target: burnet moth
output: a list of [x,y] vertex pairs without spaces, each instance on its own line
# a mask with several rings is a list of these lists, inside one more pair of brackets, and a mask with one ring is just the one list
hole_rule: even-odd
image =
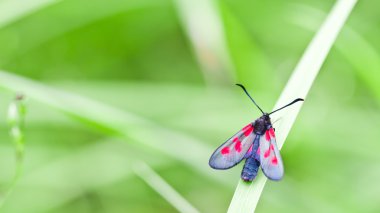
[[262,112],[262,116],[251,123],[244,127],[214,151],[209,161],[210,167],[221,170],[228,169],[235,166],[244,159],[246,159],[241,175],[242,180],[247,181],[252,181],[257,175],[259,167],[261,166],[263,172],[270,180],[281,180],[284,174],[284,169],[283,164],[279,150],[278,150],[275,138],[275,132],[270,119],[270,115],[295,103],[299,101],[305,101],[299,97],[290,103],[270,113],[265,113],[256,103],[247,91],[244,86],[240,84],[235,84],[240,87],[241,87],[257,108]]

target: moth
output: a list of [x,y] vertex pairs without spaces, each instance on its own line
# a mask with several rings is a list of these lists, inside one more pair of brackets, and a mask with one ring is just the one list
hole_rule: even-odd
[[275,131],[271,122],[270,115],[291,105],[299,101],[304,101],[304,99],[298,98],[286,105],[269,113],[265,113],[256,103],[247,91],[244,86],[240,84],[235,84],[240,87],[241,87],[257,108],[262,112],[262,116],[251,123],[244,127],[214,151],[209,161],[209,166],[215,169],[224,170],[233,167],[245,159],[245,163],[241,175],[242,180],[247,181],[252,181],[257,175],[259,167],[261,166],[263,172],[268,179],[275,180],[281,180],[284,174],[284,168],[281,156],[276,143]]

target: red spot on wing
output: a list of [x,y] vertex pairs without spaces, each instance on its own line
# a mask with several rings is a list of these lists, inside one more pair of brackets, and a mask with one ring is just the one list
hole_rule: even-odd
[[270,154],[270,149],[269,149],[267,150],[266,150],[264,154],[264,158],[268,158]]
[[242,148],[241,146],[241,142],[240,141],[236,142],[236,143],[234,147],[237,152],[241,152]]
[[249,124],[245,126],[245,128],[244,126],[242,130],[245,131],[248,129],[251,129],[252,128],[252,124]]
[[268,129],[265,133],[265,139],[268,141],[270,141],[270,134]]
[[274,151],[274,147],[273,144],[270,144],[270,150]]
[[254,129],[252,125],[253,124],[249,124],[243,128],[242,131],[243,131],[245,136],[249,136],[253,131]]
[[260,154],[260,147],[258,147],[257,152],[257,154]]
[[234,147],[237,152],[241,152],[242,148],[241,146],[241,142],[238,137],[235,137],[233,140],[233,141],[235,144],[235,146]]
[[241,143],[241,142],[238,137],[235,137],[233,140],[233,142],[237,143],[237,142]]
[[273,156],[272,160],[271,158],[271,163],[275,165],[277,165],[278,161],[279,160],[275,157],[277,156]]
[[271,137],[275,138],[275,133],[273,128],[270,128],[269,130],[270,136],[273,136]]
[[224,155],[229,154],[230,151],[228,146],[226,147],[225,147],[221,150],[221,154]]

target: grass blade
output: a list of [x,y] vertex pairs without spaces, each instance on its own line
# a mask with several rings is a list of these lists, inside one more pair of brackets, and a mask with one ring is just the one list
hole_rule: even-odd
[[[348,63],[355,69],[357,74],[366,85],[377,98],[378,101],[380,101],[380,87],[378,86],[380,83],[380,78],[376,78],[372,77],[380,70],[380,54],[378,50],[362,35],[353,28],[348,26],[346,26],[341,33],[342,35],[340,39],[335,43],[335,48],[341,53],[343,57],[345,57]],[[311,18],[306,20],[300,21],[297,17],[307,14],[312,17],[318,17],[318,18],[324,15],[323,11],[322,11],[302,5],[296,5],[296,9],[303,10],[300,14],[291,19],[294,23],[308,30],[313,30],[312,26],[316,26],[316,21]]]
[[[296,98],[305,98],[313,83],[329,51],[355,4],[357,0],[339,0],[337,2],[311,42],[305,52],[294,71],[277,102],[274,108],[274,110],[286,104],[290,101]],[[260,174],[252,184],[248,184],[240,180],[237,187],[229,207],[228,212],[253,212],[255,209],[266,182],[267,178]],[[272,120],[280,120],[274,125],[276,128],[276,137],[279,148],[281,148],[293,124],[302,105],[298,104],[286,110],[280,111],[272,116]]]
[[[10,60],[5,62],[2,61],[1,64],[5,64],[11,62],[12,59],[18,55],[27,55],[35,49],[55,39],[56,38],[87,26],[100,21],[124,12],[128,12],[137,9],[146,8],[159,5],[162,1],[157,0],[155,1],[148,0],[134,1],[111,1],[107,2],[101,1],[92,1],[91,6],[92,6],[91,10],[85,11],[80,11],[80,8],[85,8],[89,3],[85,1],[73,1],[51,0],[38,0],[26,1],[29,2],[34,2],[33,7],[29,6],[26,8],[20,7],[20,4],[25,5],[25,3],[18,0],[8,6],[7,4],[2,10],[2,6],[0,3],[0,28],[4,25],[8,25],[12,28],[15,27],[15,32],[23,42],[22,48],[18,48],[18,53],[14,56],[14,52],[2,52],[3,55],[7,55]],[[39,12],[38,9],[43,9],[44,6],[51,5],[54,3],[60,5],[55,8],[67,8],[67,10],[62,10],[62,16],[57,16],[50,18],[48,14],[42,12],[45,19],[40,19],[33,17],[24,17],[28,15],[33,15],[34,12]],[[37,23],[44,25],[49,29],[42,34],[38,34],[38,36],[31,36],[30,33],[38,33],[28,28],[30,23]],[[17,14],[9,14],[9,19],[6,13],[15,10],[21,10],[26,14],[20,14],[18,17]],[[20,23],[11,24],[13,20],[21,20]],[[60,23],[60,27],[55,29],[54,25],[58,22]],[[14,9],[13,7],[19,7]]]
[[205,81],[208,83],[221,83],[230,82],[234,78],[232,70],[233,69],[231,60],[227,49],[227,42],[225,38],[224,31],[218,8],[215,1],[211,0],[197,0],[193,1],[181,0],[175,0],[180,18],[181,17],[183,28],[184,26],[186,32],[193,47],[194,54],[195,54],[202,69]]
[[[255,90],[261,90],[268,87],[267,82],[261,80],[268,76],[272,76],[274,72],[272,68],[266,55],[260,47],[252,37],[244,25],[240,21],[236,14],[232,12],[230,7],[225,2],[220,2],[220,6],[222,14],[225,27],[225,32],[228,43],[228,47],[234,66],[236,73],[237,82],[241,82],[243,84],[248,88],[254,85]],[[260,72],[256,71],[260,70]]]
[[[1,212],[55,212],[59,207],[79,198],[89,191],[96,191],[124,180],[134,175],[131,163],[142,154],[129,149],[125,142],[117,139],[106,139],[104,140],[96,141],[77,150],[72,150],[64,154],[60,151],[47,147],[41,148],[29,147],[27,159],[32,161],[43,152],[49,152],[56,153],[57,157],[46,157],[32,169],[27,170],[14,189],[14,191],[5,202]],[[162,158],[158,159],[153,156],[144,154],[143,160],[155,167],[164,167],[171,163],[170,159],[166,159]],[[22,196],[33,194],[33,199],[28,196]],[[0,148],[4,149],[4,145]]]
[[[108,134],[119,136],[128,141],[138,142],[132,145],[151,148],[187,164],[204,175],[214,179],[228,186],[230,182],[221,176],[212,175],[212,172],[201,156],[207,156],[212,152],[212,148],[206,145],[197,139],[179,132],[162,127],[151,121],[107,105],[78,95],[65,92],[7,72],[0,71],[0,87],[13,91],[22,91],[29,97],[67,114],[85,123],[102,130]],[[193,150],[189,152],[186,155],[182,154],[183,150]],[[181,146],[177,145],[181,142]]]
[[195,213],[199,211],[194,207],[174,189],[162,178],[150,167],[144,162],[139,162],[134,165],[133,169],[135,173],[151,187],[178,210],[180,212]]

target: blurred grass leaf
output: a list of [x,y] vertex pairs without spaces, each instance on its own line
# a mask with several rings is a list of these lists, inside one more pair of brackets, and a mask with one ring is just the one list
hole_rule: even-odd
[[[48,211],[63,205],[81,196],[88,191],[95,190],[110,185],[133,175],[132,167],[132,163],[142,152],[137,154],[130,150],[128,146],[119,140],[113,139],[108,139],[95,142],[80,149],[55,158],[27,172],[14,188],[14,192],[3,206],[4,212],[43,212]],[[144,159],[153,166],[165,165],[169,163],[168,159],[157,159],[153,156],[145,155]],[[35,199],[30,199],[31,195]]]
[[[125,12],[129,12],[137,9],[154,7],[168,1],[164,0],[158,0],[154,1],[150,0],[132,1],[110,1],[106,2],[98,0],[91,1],[91,10],[82,10],[88,7],[88,1],[64,0],[66,1],[58,0],[54,1],[42,0],[32,0],[27,2],[43,2],[56,3],[49,6],[49,9],[43,10],[44,3],[40,5],[41,7],[30,10],[23,9],[20,14],[20,18],[28,15],[28,18],[21,19],[16,22],[6,26],[0,34],[0,44],[5,46],[0,54],[2,67],[12,65],[17,58],[27,55],[33,54],[34,50],[44,45],[61,36],[66,36],[75,31],[105,19]],[[23,8],[18,6],[22,3],[18,0],[9,5],[12,7]],[[59,50],[64,52],[65,48],[60,45]],[[3,10],[9,10],[7,5]],[[37,6],[37,3],[32,4]],[[30,26],[34,26],[32,29]],[[7,44],[11,41],[11,44]],[[86,39],[96,39],[95,38]]]
[[227,83],[231,83],[230,81],[235,77],[234,74],[229,52],[227,48],[227,43],[224,29],[219,10],[215,0],[195,0],[191,1],[183,0],[175,0],[178,12],[181,18],[183,27],[185,30],[193,48],[195,54],[201,67],[206,83],[218,84]]
[[200,212],[194,207],[173,188],[150,167],[145,162],[139,161],[134,164],[133,167],[134,172],[151,187],[165,199],[176,208],[180,212],[193,213]]
[[245,85],[250,87],[254,86],[255,90],[263,90],[269,86],[269,87],[273,86],[267,81],[263,80],[269,78],[273,75],[273,70],[268,61],[265,54],[244,27],[234,14],[229,8],[226,3],[221,2],[220,5],[222,13],[224,20],[225,28],[225,32],[231,57],[235,68],[237,77],[237,81]]
[[[0,73],[0,87],[13,91],[24,91],[27,96],[52,107],[78,119],[82,122],[89,124],[100,129],[108,134],[120,136],[128,140],[130,139],[141,143],[137,146],[143,145],[154,149],[183,162],[191,166],[201,173],[209,177],[224,183],[229,183],[223,177],[212,175],[208,165],[198,156],[208,156],[212,149],[196,139],[178,132],[164,128],[154,123],[133,114],[112,107],[81,96],[64,92],[15,75],[2,71]],[[185,155],[182,154],[183,150],[193,150]],[[181,146],[177,146],[180,141]]]
[[[335,44],[335,48],[346,58],[347,62],[352,65],[360,79],[365,82],[367,86],[377,98],[377,99],[380,104],[380,87],[377,85],[380,85],[380,78],[374,77],[380,69],[380,54],[365,38],[365,37],[351,27],[347,26],[342,30],[341,35]],[[308,30],[313,30],[312,26],[316,26],[317,23],[310,17],[318,18],[324,15],[324,13],[317,9],[302,5],[297,5],[298,11],[299,9],[299,14],[291,18],[291,21],[298,25],[299,25]],[[306,16],[306,14],[314,14],[311,16]],[[299,17],[308,17],[303,19]]]

